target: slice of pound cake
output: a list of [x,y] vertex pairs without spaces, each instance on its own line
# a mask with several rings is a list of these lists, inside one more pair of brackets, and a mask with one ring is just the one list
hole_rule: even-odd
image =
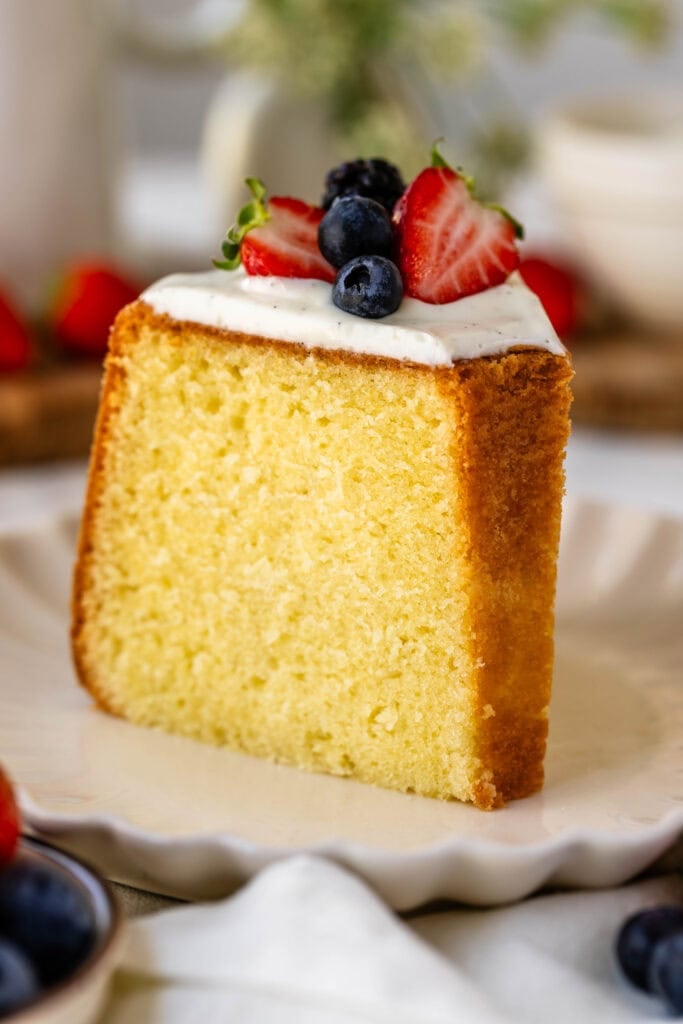
[[[475,203],[467,180],[444,165],[428,168],[404,191],[389,220],[380,196],[338,198],[327,212],[292,199],[265,199],[260,183],[250,182],[254,197],[224,244],[226,270],[164,279],[122,312],[113,330],[93,453],[74,589],[73,649],[80,678],[101,708],[128,719],[262,757],[428,796],[465,800],[487,810],[542,786],[553,656],[553,609],[571,367],[539,304],[516,275],[515,224],[501,211]],[[391,248],[381,249],[366,221],[388,223]]]

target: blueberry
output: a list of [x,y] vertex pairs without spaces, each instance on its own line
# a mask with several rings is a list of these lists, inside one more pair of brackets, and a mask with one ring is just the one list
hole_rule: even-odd
[[646,991],[650,991],[648,979],[651,959],[656,945],[662,940],[677,933],[683,933],[683,907],[663,905],[635,913],[626,920],[617,937],[616,952],[622,970],[633,984]]
[[350,196],[336,200],[321,221],[318,231],[318,242],[320,250],[329,263],[338,268],[343,266],[355,257],[363,255],[376,255],[391,257],[394,243],[391,221],[385,209],[374,200],[356,196]]
[[37,997],[40,991],[38,981],[34,970],[26,956],[16,947],[0,937],[0,1018],[4,1017],[26,1005]]
[[400,304],[403,293],[402,279],[397,266],[386,258],[376,255],[364,255],[350,261],[341,269],[337,275],[332,294],[334,305],[347,312],[367,318],[379,318],[394,312]]
[[65,978],[82,963],[94,946],[95,934],[93,914],[85,898],[76,885],[53,869],[19,860],[8,866],[0,875],[0,933],[20,948],[33,964],[42,985],[49,986]]
[[382,205],[390,214],[396,202],[405,190],[405,184],[397,167],[380,157],[371,159],[359,159],[344,163],[334,168],[327,174],[325,182],[325,192],[321,204],[324,209],[329,209],[334,201],[341,196],[358,195],[374,199]]
[[683,930],[679,930],[676,934],[671,935],[657,942],[651,957],[648,975],[648,983],[650,991],[662,997],[671,1013],[683,1014]]

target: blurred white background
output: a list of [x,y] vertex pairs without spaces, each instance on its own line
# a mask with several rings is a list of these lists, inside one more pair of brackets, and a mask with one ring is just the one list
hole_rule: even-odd
[[[551,43],[531,57],[498,46],[493,55],[494,71],[515,107],[532,120],[558,102],[574,96],[594,93],[683,87],[683,0],[671,0],[674,14],[670,36],[664,48],[653,52],[644,52],[606,28],[593,16],[580,14],[581,0],[576,0],[577,16],[568,19]],[[176,151],[199,143],[205,107],[224,72],[219,65],[209,68],[187,68],[181,76],[175,68],[153,70],[137,61],[127,61],[119,69],[118,82],[124,106],[128,139],[134,146],[155,152]],[[183,16],[196,5],[190,0],[120,0],[136,10],[138,17],[145,16],[157,23]],[[222,0],[226,7],[241,8],[241,0]]]
[[[6,154],[0,173],[0,275],[29,303],[45,292],[46,280],[59,262],[88,250],[114,256],[146,278],[179,266],[206,265],[241,198],[240,183],[246,173],[261,174],[270,150],[274,171],[267,181],[272,191],[294,191],[313,202],[329,158],[322,150],[311,96],[296,125],[291,103],[284,116],[269,99],[259,98],[259,76],[252,73],[240,89],[239,71],[223,51],[198,58],[164,59],[129,42],[135,32],[166,41],[172,34],[189,44],[197,31],[214,40],[221,27],[233,23],[246,9],[246,0],[0,0],[0,142]],[[632,94],[683,89],[683,0],[669,0],[672,21],[664,44],[651,49],[637,46],[629,35],[576,0],[541,47],[515,51],[508,36],[485,36],[487,74],[447,82],[445,76],[427,75],[434,114],[426,136],[447,135],[453,160],[462,159],[457,127],[465,119],[484,124],[491,113],[514,128],[518,122],[532,127],[546,111],[579,95]],[[547,224],[546,210],[524,202],[520,212],[531,233]],[[493,0],[469,0],[475,18],[485,12]],[[128,27],[128,40],[117,39],[111,22]],[[288,131],[293,137],[294,162],[285,160]],[[310,163],[308,183],[302,178]],[[303,146],[307,160],[298,159]]]
[[[202,145],[206,112],[222,81],[232,72],[228,63],[219,60],[168,64],[120,52],[112,78],[118,109],[119,142],[126,159],[119,213],[127,257],[151,250],[170,249],[169,265],[181,255],[189,262],[202,254],[227,224],[217,223],[227,212],[207,194],[197,157]],[[570,12],[546,43],[533,52],[514,50],[508,41],[494,46],[488,56],[491,72],[483,81],[440,86],[439,101],[444,111],[455,110],[453,121],[465,110],[476,110],[491,103],[491,83],[496,88],[493,101],[532,128],[547,111],[576,97],[671,91],[683,89],[683,0],[671,0],[671,29],[663,46],[650,50],[639,47],[593,14],[582,12],[582,0],[576,0],[574,13]],[[244,8],[242,0],[106,0],[135,17],[135,23],[163,31],[182,24],[184,18],[201,7],[209,24]],[[543,238],[547,208],[524,196],[522,212],[534,236],[537,220],[539,236]],[[169,195],[183,196],[181,202],[169,203]],[[185,240],[179,253],[178,238]]]

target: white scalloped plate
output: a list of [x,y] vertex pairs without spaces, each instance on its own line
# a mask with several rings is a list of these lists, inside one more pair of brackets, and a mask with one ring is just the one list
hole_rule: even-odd
[[191,898],[210,898],[225,894],[265,864],[295,851],[317,851],[359,872],[392,905],[402,910],[442,896],[483,905],[518,899],[547,883],[574,886],[603,886],[621,883],[657,859],[683,831],[683,523],[583,503],[568,506],[564,524],[559,586],[556,671],[545,791],[488,815],[468,806],[395,793],[341,779],[308,774],[127,724],[94,710],[74,680],[67,643],[68,593],[76,529],[73,521],[0,539],[0,753],[20,785],[27,824],[58,845],[86,857],[110,877],[162,893]]

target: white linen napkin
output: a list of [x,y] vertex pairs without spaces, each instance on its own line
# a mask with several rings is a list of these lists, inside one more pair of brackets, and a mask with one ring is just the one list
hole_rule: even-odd
[[103,1024],[228,1024],[496,1024],[616,1024],[664,1019],[659,1003],[630,989],[620,977],[612,953],[614,935],[622,919],[634,909],[662,901],[683,900],[683,881],[675,875],[611,891],[540,896],[509,908],[493,910],[456,909],[401,921],[359,880],[332,863],[312,857],[298,857],[270,866],[230,899],[213,904],[185,906],[131,922],[128,945]]

